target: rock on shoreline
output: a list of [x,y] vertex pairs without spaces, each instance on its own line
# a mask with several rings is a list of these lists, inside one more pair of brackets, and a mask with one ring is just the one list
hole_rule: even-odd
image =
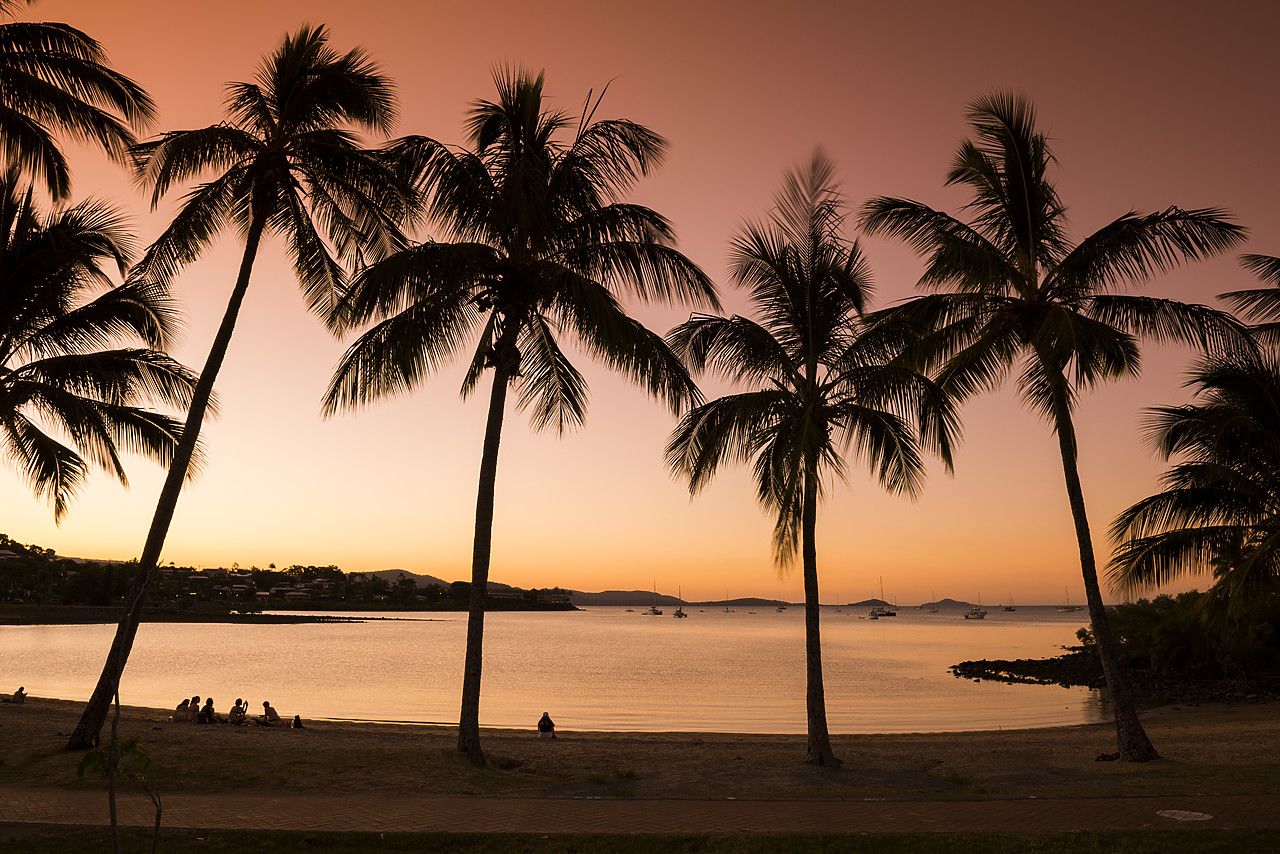
[[[1280,701],[1280,674],[1263,674],[1247,679],[1227,679],[1213,680],[1157,676],[1145,671],[1130,670],[1131,689],[1135,699],[1142,704],[1266,702]],[[1099,658],[1087,651],[1076,649],[1061,656],[1045,659],[987,660],[963,661],[949,668],[956,677],[978,680],[984,679],[1013,684],[1056,684],[1066,687],[1087,687],[1093,689],[1105,689],[1105,682]]]

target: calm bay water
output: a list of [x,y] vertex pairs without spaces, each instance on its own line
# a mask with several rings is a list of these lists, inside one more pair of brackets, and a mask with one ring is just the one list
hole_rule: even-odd
[[[564,730],[752,732],[802,733],[805,729],[803,607],[794,606],[784,612],[687,608],[689,619],[649,616],[615,607],[574,612],[494,613],[487,615],[481,723],[487,726],[530,726],[547,710]],[[289,717],[456,723],[465,640],[466,614],[447,613],[351,624],[274,625],[142,624],[121,685],[123,703],[171,709],[185,695],[213,696],[220,712],[241,696],[257,709],[265,699]],[[1076,642],[1074,631],[1088,620],[1084,613],[1062,614],[1051,608],[1024,607],[1012,613],[995,610],[983,621],[965,621],[960,610],[933,614],[904,608],[895,619],[865,620],[865,609],[822,610],[824,677],[829,724],[833,733],[926,732],[1067,725],[1102,721],[1105,711],[1098,691],[956,680],[946,668],[964,659],[1047,657]],[[86,700],[100,672],[115,626],[0,626],[0,685],[6,692],[22,683],[35,696]]]

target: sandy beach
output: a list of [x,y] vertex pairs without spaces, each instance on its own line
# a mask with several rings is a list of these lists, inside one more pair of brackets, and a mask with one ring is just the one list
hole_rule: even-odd
[[[845,767],[835,771],[805,765],[803,736],[684,733],[614,733],[561,731],[556,740],[538,740],[530,730],[484,730],[488,768],[473,767],[454,750],[454,727],[312,720],[301,730],[168,723],[168,710],[123,708],[119,729],[121,739],[139,735],[153,759],[146,778],[168,792],[262,791],[276,794],[331,791],[336,787],[369,792],[526,797],[639,797],[648,798],[829,799],[1262,793],[1280,791],[1280,704],[1168,706],[1144,713],[1144,722],[1163,759],[1140,765],[1098,760],[1115,746],[1110,725],[938,734],[835,735],[833,744]],[[101,780],[77,779],[75,768],[80,756],[61,749],[81,710],[81,702],[35,698],[20,706],[0,705],[0,753],[7,783],[72,789],[102,786]],[[279,708],[290,717],[299,710]]]

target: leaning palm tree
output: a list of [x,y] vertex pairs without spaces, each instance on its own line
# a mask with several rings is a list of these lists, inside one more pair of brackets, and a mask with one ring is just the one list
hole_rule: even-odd
[[168,281],[203,251],[224,228],[233,227],[245,239],[242,259],[223,320],[216,334],[187,415],[182,439],[173,458],[103,674],[67,747],[88,748],[99,733],[132,645],[149,583],[160,556],[219,370],[223,362],[263,236],[271,231],[286,239],[299,280],[311,308],[327,318],[345,277],[340,258],[375,254],[395,241],[387,210],[394,211],[396,181],[374,153],[363,150],[349,127],[386,133],[395,118],[393,88],[360,48],[339,55],[329,45],[325,28],[307,26],[290,36],[262,63],[255,83],[231,83],[228,96],[229,121],[198,130],[172,132],[136,148],[139,180],[153,189],[153,206],[174,185],[216,168],[222,174],[190,191],[171,225],[148,250],[135,272],[148,280]]
[[921,436],[949,466],[954,425],[948,399],[929,380],[900,359],[901,336],[866,322],[864,312],[873,287],[858,242],[847,243],[841,235],[843,213],[831,162],[819,152],[805,169],[787,175],[768,222],[748,225],[733,243],[732,277],[747,290],[760,319],[696,315],[670,333],[668,339],[696,374],[709,369],[754,389],[697,405],[682,418],[668,442],[667,461],[673,472],[688,478],[693,494],[706,487],[723,462],[752,462],[760,503],[776,517],[772,545],[776,561],[786,569],[800,550],[806,602],[807,762],[836,766],[827,725],[822,674],[815,519],[826,475],[845,475],[845,454],[852,448],[867,462],[887,490],[914,495],[922,484]]
[[593,120],[594,107],[575,117],[543,106],[543,77],[521,72],[496,72],[497,102],[477,101],[467,124],[473,151],[457,151],[426,137],[407,137],[392,148],[412,180],[430,193],[430,214],[449,242],[426,242],[407,248],[360,273],[336,316],[349,327],[375,322],[347,351],[336,370],[323,405],[328,415],[409,391],[471,342],[472,358],[461,389],[464,398],[474,392],[487,369],[493,373],[478,485],[466,653],[457,747],[475,762],[484,763],[479,724],[485,598],[489,574],[497,461],[507,395],[513,392],[519,409],[530,409],[533,427],[563,430],[583,424],[588,386],[556,339],[569,332],[581,347],[676,408],[696,398],[696,388],[660,338],[626,314],[618,296],[716,305],[714,286],[700,270],[673,248],[674,231],[658,212],[618,200],[661,160],[666,142],[645,127],[626,120]]
[[1111,533],[1118,546],[1108,567],[1108,579],[1117,591],[1128,596],[1161,586],[1190,575],[1210,575],[1216,580],[1201,600],[1210,619],[1235,620],[1261,609],[1280,596],[1280,361],[1274,353],[1237,354],[1204,358],[1194,369],[1187,384],[1195,389],[1196,402],[1182,406],[1155,408],[1150,416],[1149,437],[1163,459],[1182,458],[1161,478],[1166,489],[1129,507],[1114,521]]
[[1036,130],[1034,108],[1021,97],[999,93],[974,101],[969,114],[976,139],[962,142],[947,183],[967,186],[973,193],[970,224],[910,199],[878,198],[867,202],[861,220],[869,232],[904,238],[928,261],[919,286],[933,292],[894,309],[902,316],[939,330],[932,341],[948,360],[939,380],[960,395],[996,387],[1016,366],[1022,399],[1049,423],[1057,436],[1077,539],[1089,611],[1116,717],[1119,755],[1136,762],[1157,756],[1139,722],[1125,680],[1116,659],[1098,579],[1078,468],[1073,416],[1080,392],[1104,381],[1137,375],[1140,368],[1139,336],[1208,344],[1238,335],[1238,324],[1220,312],[1171,300],[1107,292],[1117,282],[1141,283],[1182,263],[1229,250],[1243,239],[1244,229],[1228,221],[1222,211],[1169,209],[1155,214],[1126,213],[1073,246],[1067,234],[1066,210],[1048,173],[1053,162],[1048,139]]
[[[162,289],[140,280],[113,287],[110,268],[123,277],[131,259],[134,241],[117,211],[90,200],[44,216],[34,202],[31,187],[12,166],[0,176],[0,446],[36,494],[51,501],[56,522],[61,520],[92,467],[104,469],[128,486],[120,450],[136,451],[167,465],[181,430],[177,421],[149,408],[152,403],[184,408],[189,402],[195,376],[161,352],[171,341],[177,313]],[[112,346],[132,340],[144,346]]]
[[[154,105],[145,91],[130,79],[111,69],[101,45],[87,34],[65,24],[11,21],[0,25],[0,154],[5,166],[17,166],[22,173],[38,177],[56,200],[64,200],[70,196],[70,168],[54,137],[57,132],[96,145],[115,161],[127,164],[130,146],[135,142],[133,131],[147,126],[154,116]],[[22,3],[18,0],[1,0],[0,15],[11,16]]]

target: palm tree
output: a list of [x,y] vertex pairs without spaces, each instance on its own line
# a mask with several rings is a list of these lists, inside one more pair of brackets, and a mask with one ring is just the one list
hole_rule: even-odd
[[190,191],[172,223],[147,252],[137,268],[139,276],[168,282],[224,229],[232,225],[245,240],[239,272],[188,411],[183,436],[171,464],[113,644],[97,686],[67,748],[88,748],[98,735],[133,642],[150,578],[157,564],[217,376],[227,350],[263,235],[271,231],[286,239],[298,278],[311,307],[327,318],[345,278],[340,258],[378,252],[393,241],[385,210],[398,184],[374,154],[363,150],[348,126],[385,133],[396,117],[392,85],[359,48],[340,55],[329,46],[325,28],[304,26],[264,60],[255,83],[236,83],[228,86],[229,121],[202,129],[172,132],[138,147],[135,152],[140,181],[153,189],[153,206],[174,185],[216,168],[222,174]]
[[1143,282],[1156,273],[1227,250],[1243,240],[1244,229],[1229,222],[1220,210],[1184,210],[1174,207],[1158,213],[1126,213],[1073,246],[1066,232],[1066,210],[1048,173],[1053,160],[1047,138],[1036,130],[1034,108],[1022,97],[999,93],[975,100],[969,113],[976,139],[962,142],[947,183],[967,186],[973,193],[971,224],[908,199],[878,198],[867,202],[861,220],[870,233],[905,238],[928,262],[919,286],[934,291],[894,309],[903,316],[939,330],[934,339],[939,354],[950,358],[939,379],[960,396],[995,387],[1017,366],[1023,401],[1049,422],[1057,436],[1078,544],[1088,606],[1116,716],[1119,753],[1126,760],[1142,761],[1157,756],[1139,722],[1124,678],[1118,667],[1101,594],[1078,468],[1073,416],[1079,393],[1103,381],[1138,375],[1140,365],[1139,337],[1207,343],[1229,337],[1239,328],[1228,316],[1201,306],[1107,290],[1115,281]]
[[716,305],[714,286],[699,269],[673,248],[674,231],[657,212],[618,200],[661,160],[666,141],[645,127],[626,120],[593,121],[594,107],[575,118],[543,106],[543,75],[496,71],[497,102],[477,101],[467,122],[472,151],[457,151],[426,137],[408,137],[393,148],[413,181],[431,193],[430,215],[452,242],[425,242],[405,249],[358,275],[339,314],[348,327],[376,321],[347,351],[336,370],[323,405],[329,414],[412,389],[474,339],[471,361],[461,390],[464,398],[475,391],[485,370],[493,373],[478,486],[467,641],[458,747],[475,762],[484,763],[478,727],[485,598],[489,573],[497,461],[507,394],[513,391],[519,409],[530,409],[533,428],[565,430],[584,423],[588,386],[559,345],[556,335],[569,330],[584,349],[677,408],[698,394],[682,366],[659,337],[628,316],[618,300],[618,291],[643,300],[690,301]]
[[1240,257],[1241,265],[1270,286],[1268,287],[1225,293],[1218,296],[1224,300],[1235,310],[1257,324],[1249,330],[1260,340],[1273,345],[1280,342],[1280,257],[1256,254],[1247,254]]
[[709,369],[754,389],[698,405],[683,417],[669,440],[666,457],[672,471],[688,478],[693,494],[704,489],[724,461],[752,462],[759,502],[776,517],[773,538],[774,559],[785,569],[800,549],[806,601],[807,762],[837,766],[827,727],[821,663],[818,578],[815,538],[817,508],[826,475],[845,475],[844,453],[855,448],[889,491],[915,495],[925,474],[916,431],[950,465],[952,416],[947,398],[921,374],[895,358],[902,342],[887,328],[870,327],[863,316],[873,287],[858,242],[848,244],[840,234],[844,216],[831,162],[819,152],[805,169],[788,174],[767,223],[747,225],[732,245],[732,277],[747,290],[760,319],[696,315],[670,333],[668,340],[696,374]]
[[[57,131],[98,146],[112,159],[125,164],[134,138],[132,129],[143,129],[154,117],[154,105],[145,91],[130,79],[111,69],[101,45],[87,34],[65,24],[11,21],[0,25],[0,154],[6,166],[17,166],[22,173],[38,176],[57,201],[70,197],[70,169],[53,136]],[[0,14],[12,16],[21,0],[0,0]]]
[[1280,591],[1280,362],[1274,353],[1205,357],[1194,369],[1188,384],[1195,389],[1197,403],[1152,409],[1148,436],[1164,459],[1183,458],[1161,478],[1166,490],[1130,506],[1113,523],[1111,533],[1117,547],[1108,568],[1108,579],[1118,592],[1129,595],[1164,585],[1190,574],[1211,574],[1215,581],[1201,601],[1209,618],[1236,620],[1266,606]]
[[[128,486],[120,455],[122,447],[168,464],[181,429],[175,420],[140,405],[154,403],[186,407],[195,381],[193,375],[160,351],[170,343],[177,315],[162,289],[137,279],[113,288],[109,268],[124,276],[133,251],[132,238],[117,211],[91,200],[45,215],[35,205],[31,188],[12,166],[0,176],[0,444],[36,494],[52,502],[55,521],[60,521],[93,465],[106,470]],[[145,346],[106,348],[130,337]],[[65,435],[71,447],[59,440],[55,434]]]

